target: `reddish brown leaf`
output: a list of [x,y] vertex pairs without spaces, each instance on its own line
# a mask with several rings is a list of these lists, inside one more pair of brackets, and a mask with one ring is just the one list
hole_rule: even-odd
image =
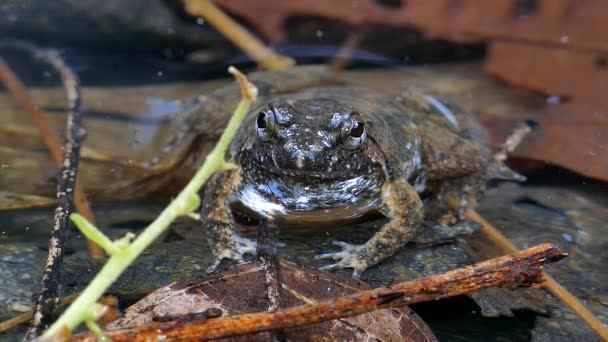
[[[249,263],[227,272],[210,277],[175,283],[152,293],[126,310],[123,317],[109,325],[107,329],[123,329],[146,325],[163,320],[188,320],[192,313],[202,313],[208,310],[221,311],[222,316],[263,311],[267,310],[268,302],[264,285],[264,276],[259,266]],[[396,309],[385,309],[343,319],[329,321],[313,325],[286,329],[285,334],[289,340],[313,340],[317,339],[361,341],[371,339],[388,340],[436,341],[435,336],[425,323],[412,311],[406,307]],[[285,306],[292,306],[316,302],[334,297],[347,295],[370,288],[366,283],[336,274],[308,268],[301,268],[289,263],[281,262],[279,275],[282,286],[282,299]],[[260,341],[269,339],[270,333],[259,333],[255,338]]]

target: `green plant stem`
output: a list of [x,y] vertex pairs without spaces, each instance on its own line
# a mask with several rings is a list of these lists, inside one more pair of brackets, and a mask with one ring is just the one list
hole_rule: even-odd
[[[50,338],[58,334],[63,327],[73,330],[77,326],[82,323],[88,313],[97,301],[130,264],[140,254],[179,216],[184,215],[184,209],[189,207],[189,203],[209,177],[216,171],[224,167],[224,155],[226,150],[251,104],[255,101],[255,87],[252,94],[247,97],[247,91],[243,89],[243,97],[230,120],[226,128],[212,152],[208,155],[203,165],[180,193],[162,212],[157,219],[150,224],[129,246],[127,250],[111,257],[101,270],[76,300],[42,336]],[[239,75],[235,75],[243,88],[243,79]]]

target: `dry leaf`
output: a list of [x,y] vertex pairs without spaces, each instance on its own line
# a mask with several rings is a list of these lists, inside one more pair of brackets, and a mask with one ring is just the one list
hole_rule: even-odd
[[[222,316],[263,311],[267,310],[266,290],[264,284],[264,275],[260,268],[253,263],[247,263],[232,270],[209,277],[204,277],[175,283],[152,293],[126,310],[123,316],[108,326],[109,330],[130,328],[164,320],[186,320],[194,315],[198,318],[205,314],[218,315],[221,311]],[[409,307],[376,311],[344,319],[330,321],[309,326],[286,329],[285,334],[288,340],[338,340],[361,341],[373,340],[386,341],[402,340],[421,341],[437,341],[429,327]],[[365,289],[370,289],[369,285],[351,278],[309,268],[302,268],[290,263],[281,261],[279,271],[282,301],[286,307],[325,300],[334,297],[347,295]],[[255,340],[269,340],[270,333],[263,333],[255,335]]]

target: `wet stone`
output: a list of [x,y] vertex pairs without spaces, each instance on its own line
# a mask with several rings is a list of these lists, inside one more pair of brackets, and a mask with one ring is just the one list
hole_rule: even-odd
[[[608,275],[605,265],[608,237],[605,230],[608,219],[608,212],[591,198],[574,189],[547,187],[526,187],[516,184],[505,183],[487,192],[485,199],[479,208],[479,212],[511,239],[520,248],[526,248],[541,242],[549,242],[557,244],[563,251],[568,253],[568,258],[558,263],[546,266],[545,270],[584,303],[604,324],[608,324]],[[597,336],[584,322],[558,300],[547,294],[551,304],[550,309],[546,316],[539,316],[532,335],[534,341],[572,340],[594,340]],[[480,256],[489,257],[496,252],[481,249]],[[476,247],[488,244],[482,240]]]
[[45,259],[46,259],[46,252],[28,243],[9,243],[7,240],[0,243],[0,320],[11,318],[22,312],[30,309],[32,304],[31,299],[34,292],[37,291],[38,282],[41,276]]

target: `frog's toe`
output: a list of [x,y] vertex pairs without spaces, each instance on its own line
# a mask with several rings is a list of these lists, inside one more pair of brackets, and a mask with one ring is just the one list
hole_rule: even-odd
[[333,270],[349,268],[353,268],[353,278],[359,278],[361,274],[367,267],[362,266],[359,262],[351,260],[352,258],[347,257],[336,263],[324,266],[319,269],[329,271]]
[[214,273],[217,269],[217,268],[221,262],[221,259],[215,259],[213,263],[213,264],[208,267],[206,272],[210,274],[210,273]]
[[248,254],[255,255],[257,247],[257,241],[253,240],[234,235],[232,239],[232,243],[230,245],[223,248],[216,248],[213,252],[213,256],[214,260],[212,265],[207,268],[207,273],[211,273],[215,272],[223,259],[229,259],[234,261],[237,263],[244,263],[243,255]]
[[340,241],[333,241],[332,244],[339,246],[343,249],[338,252],[321,254],[314,257],[317,259],[327,259],[340,260],[333,264],[327,265],[320,268],[322,270],[332,270],[348,268],[353,268],[353,277],[358,278],[363,271],[367,268],[367,264],[360,259],[359,252],[362,248],[362,245],[355,245]]
[[317,255],[314,258],[318,260],[321,259],[329,259],[338,260],[347,258],[347,257],[353,253],[346,251],[339,251],[341,252],[328,253]]
[[257,250],[257,242],[254,240],[241,237],[237,235],[234,235],[233,238],[234,242],[237,244],[237,248],[238,252],[241,256],[241,260],[243,254],[250,254],[255,255]]
[[341,247],[342,251],[332,253],[328,253],[317,255],[313,258],[317,259],[331,259],[335,260],[346,259],[356,251],[361,245],[356,245],[347,243],[342,241],[332,241],[332,244]]

